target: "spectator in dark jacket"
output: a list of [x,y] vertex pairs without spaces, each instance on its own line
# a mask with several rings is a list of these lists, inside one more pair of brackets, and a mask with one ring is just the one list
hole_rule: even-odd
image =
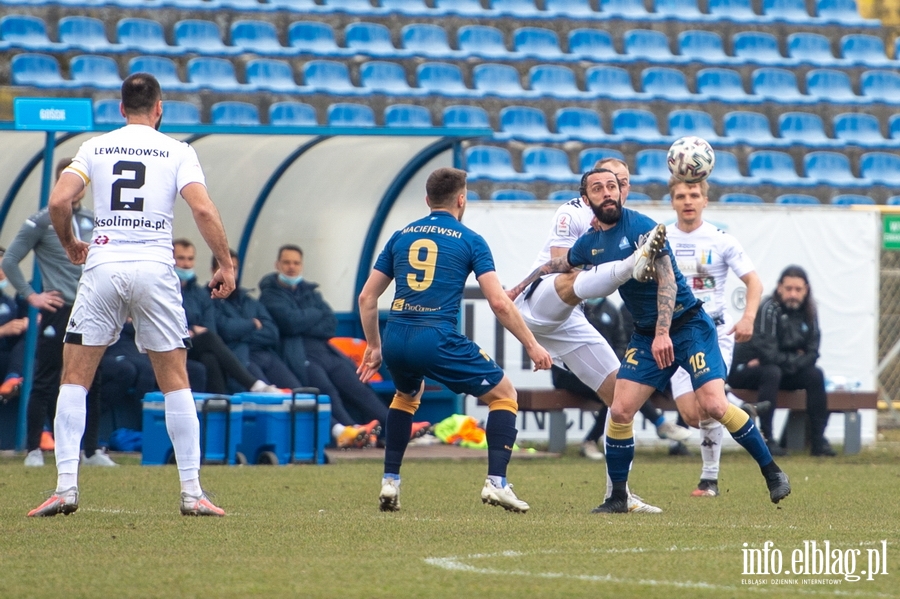
[[[18,397],[23,380],[25,332],[28,326],[27,305],[20,296],[14,298],[6,294],[5,289],[10,284],[0,267],[0,378],[2,382],[0,386],[0,402],[7,402]],[[0,258],[5,253],[5,249],[0,246]]]
[[806,390],[811,452],[815,456],[835,456],[834,452],[824,435],[829,417],[823,370],[815,365],[819,355],[820,334],[816,309],[807,274],[803,268],[791,265],[781,273],[775,293],[763,301],[754,325],[752,341],[736,345],[732,367],[728,382],[733,389],[758,389],[758,405],[768,402],[769,410],[759,410],[760,428],[773,454],[785,454],[784,450],[773,442],[772,423],[778,390],[795,390],[802,389]]

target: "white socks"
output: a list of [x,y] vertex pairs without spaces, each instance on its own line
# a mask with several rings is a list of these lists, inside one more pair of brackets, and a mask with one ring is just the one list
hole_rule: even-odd
[[580,299],[591,299],[608,296],[618,289],[618,287],[632,278],[635,259],[633,255],[621,261],[606,263],[598,265],[589,270],[584,271],[578,274],[573,284],[573,290]]
[[[195,480],[199,480],[200,456],[199,421],[193,397],[190,389],[180,389],[165,394],[165,414],[167,431],[172,442],[183,492],[188,492],[184,487],[185,483]],[[188,493],[195,496],[200,494],[196,493]]]
[[263,380],[258,380],[250,387],[249,391],[253,392],[257,392],[264,391],[268,386]]
[[344,425],[337,423],[332,428],[332,437],[337,440],[346,427]]
[[703,464],[701,475],[701,479],[706,480],[718,480],[721,452],[721,447],[723,436],[723,425],[712,418],[700,421],[701,444],[700,448]]
[[86,401],[87,389],[78,385],[65,384],[60,386],[54,423],[55,447],[55,455],[58,474],[57,491],[63,491],[77,485],[77,477],[80,454],[80,447],[86,424]]

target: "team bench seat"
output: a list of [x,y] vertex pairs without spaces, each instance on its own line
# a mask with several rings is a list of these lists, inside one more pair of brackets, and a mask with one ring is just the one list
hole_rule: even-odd
[[[560,453],[565,451],[567,423],[563,409],[573,408],[585,411],[596,411],[602,406],[600,400],[591,400],[562,389],[517,389],[519,411],[549,412],[549,452]],[[873,392],[832,391],[828,395],[828,410],[844,412],[845,424],[844,454],[857,454],[861,447],[861,425],[858,409],[877,409],[877,395]],[[777,400],[777,407],[790,409],[790,414],[785,430],[788,449],[803,449],[806,441],[805,391],[780,391]],[[651,400],[659,409],[672,411],[676,409],[675,402],[668,393],[655,392]],[[734,394],[745,401],[756,402],[758,392],[751,390],[731,390]]]

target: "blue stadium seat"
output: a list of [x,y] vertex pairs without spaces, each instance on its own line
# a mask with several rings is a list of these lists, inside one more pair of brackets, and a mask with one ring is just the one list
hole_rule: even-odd
[[761,100],[746,93],[740,73],[736,70],[721,68],[706,68],[697,71],[697,92],[699,96],[704,96],[709,99],[713,99],[728,102],[748,103]]
[[568,37],[569,54],[574,58],[588,59],[594,61],[617,59],[618,55],[615,51],[611,34],[603,30],[582,28],[570,31]]
[[375,127],[375,122],[374,112],[369,106],[365,105],[350,103],[336,103],[330,105],[327,110],[327,122],[329,126],[342,127]]
[[535,194],[527,190],[509,189],[501,189],[492,192],[490,198],[492,200],[507,201],[531,201],[536,200]]
[[337,45],[333,28],[330,24],[316,21],[299,21],[291,24],[288,30],[288,42],[291,48],[300,52],[306,52],[321,55],[336,55],[346,52]]
[[[272,11],[278,8],[274,5],[267,2],[263,3],[258,0],[212,0],[218,4],[219,9],[228,9],[237,12],[259,12]],[[176,0],[176,5],[180,0]],[[203,1],[198,4],[203,4]]]
[[608,97],[620,100],[633,100],[645,98],[644,94],[635,92],[629,72],[619,67],[595,66],[589,68],[586,72],[586,85],[588,92],[595,96]]
[[316,126],[318,122],[315,108],[308,104],[290,101],[272,103],[269,108],[269,124],[275,126]]
[[173,59],[167,57],[149,56],[136,56],[129,61],[128,66],[128,75],[140,72],[146,72],[154,75],[160,84],[162,89],[168,91],[194,91],[198,89],[197,85],[190,83],[183,82],[179,77],[177,67]]
[[419,92],[409,86],[403,66],[398,63],[382,61],[367,61],[360,66],[360,76],[362,89],[374,92],[396,95],[412,95]]
[[328,60],[311,60],[304,64],[302,68],[303,81],[306,88],[326,93],[349,94],[359,93],[361,90],[353,86],[350,80],[349,71],[346,63]]
[[594,11],[589,0],[545,0],[544,3],[547,16],[577,18],[581,19],[586,18],[592,19],[596,18],[600,18],[600,14]]
[[848,156],[837,152],[823,151],[809,152],[803,157],[804,169],[806,177],[821,184],[836,186],[846,186],[865,185],[867,181],[855,177],[852,173]]
[[863,195],[851,194],[843,194],[834,196],[831,200],[832,205],[875,205],[875,202],[873,198]]
[[577,98],[586,95],[577,86],[574,72],[566,66],[541,64],[529,68],[529,77],[531,90],[544,96],[552,96],[562,98]]
[[223,43],[220,30],[217,24],[211,21],[192,19],[175,22],[174,29],[175,45],[183,52],[195,52],[203,54],[232,54],[239,53],[239,49],[227,46]]
[[889,103],[896,103],[900,97],[900,74],[893,71],[881,70],[870,70],[863,72],[860,76],[860,87],[862,96],[865,100]]
[[345,46],[354,52],[378,56],[398,56],[404,54],[393,46],[390,30],[384,25],[379,23],[356,22],[345,26]]
[[560,136],[550,133],[543,111],[537,108],[522,106],[507,106],[499,111],[500,134],[495,134],[495,138],[512,138],[525,140],[546,142],[559,140]]
[[549,29],[534,27],[520,27],[513,32],[513,50],[523,56],[535,57],[547,61],[557,60],[563,57],[557,34]]
[[509,57],[509,51],[506,47],[503,34],[499,29],[490,26],[476,25],[467,25],[459,28],[458,35],[458,46],[460,51],[468,55],[480,56],[490,58]]
[[592,109],[573,107],[566,107],[556,111],[554,118],[557,133],[573,140],[588,141],[612,141],[612,136],[606,133],[602,126],[602,116]]
[[325,0],[319,10],[330,12],[341,12],[353,15],[368,15],[378,12],[368,0]]
[[896,61],[891,60],[886,53],[884,41],[875,35],[863,34],[849,34],[841,37],[840,42],[841,57],[851,63],[877,67],[884,66],[896,66]]
[[254,105],[246,102],[230,101],[221,101],[212,105],[211,110],[211,120],[213,124],[218,125],[248,126],[259,125],[260,121],[258,108]]
[[888,124],[889,136],[891,140],[900,141],[900,115],[896,114],[890,117],[889,116]]
[[386,107],[384,111],[384,126],[389,127],[430,128],[433,124],[430,111],[426,108],[422,106],[406,104],[394,104]]
[[122,78],[119,73],[117,61],[107,56],[85,55],[80,55],[72,58],[69,63],[69,71],[71,80],[80,86],[107,89],[120,89],[122,84]]
[[844,26],[859,27],[863,26],[882,27],[880,19],[863,18],[860,14],[855,0],[818,0],[816,4],[817,6],[817,14],[820,21],[830,23],[836,23]]
[[[627,203],[636,203],[651,202],[652,200],[651,196],[645,193],[634,191],[629,191],[627,198]],[[670,198],[669,194],[666,195],[663,201],[665,202],[670,201],[666,198]]]
[[120,100],[116,99],[105,99],[94,101],[93,106],[94,120],[95,124],[110,125],[125,125],[125,120],[120,111]]
[[[833,121],[835,138],[841,142],[859,145],[865,147],[879,147],[884,146],[888,143],[881,132],[881,127],[878,119],[875,115],[856,113],[843,113],[835,116]],[[900,180],[900,171],[898,171],[898,180]]]
[[235,20],[231,25],[231,45],[239,49],[243,52],[259,54],[280,55],[289,52],[279,43],[278,34],[274,25],[270,22],[254,20]]
[[721,20],[726,20],[744,23],[757,23],[766,21],[767,19],[756,14],[753,10],[751,0],[708,0],[708,10],[711,17]]
[[401,30],[401,46],[412,54],[433,57],[444,57],[449,58],[458,56],[459,53],[451,49],[449,43],[445,29],[437,25],[416,23],[404,26]]
[[473,191],[469,189],[467,189],[467,201],[479,201],[480,197],[478,193]]
[[59,63],[54,56],[43,54],[22,53],[12,57],[11,66],[12,84],[49,88],[62,88],[71,86],[72,82],[64,80],[61,75]]
[[707,99],[702,96],[698,98],[688,90],[686,78],[682,71],[666,67],[650,67],[641,71],[642,91],[650,97],[676,102]]
[[656,117],[652,112],[641,109],[618,109],[613,112],[612,128],[614,133],[626,140],[662,143],[666,141],[665,137],[660,133]]
[[731,152],[720,150],[716,150],[716,164],[709,178],[711,183],[726,185],[750,185],[755,183],[754,179],[743,176],[740,170],[737,157]]
[[579,181],[580,177],[573,173],[570,168],[568,154],[562,149],[538,146],[526,148],[522,154],[523,171],[533,179],[570,183]]
[[721,64],[736,62],[733,58],[726,55],[722,38],[719,34],[713,31],[689,30],[681,32],[678,36],[679,55],[693,61]]
[[154,20],[139,18],[123,18],[117,22],[117,39],[119,44],[128,49],[146,53],[163,54],[180,52],[180,50],[167,44],[162,24]]
[[381,0],[380,5],[384,10],[390,13],[396,13],[408,15],[426,15],[434,12],[425,4],[424,0]]
[[788,56],[796,61],[826,66],[838,66],[842,61],[836,58],[832,52],[830,40],[824,35],[806,32],[788,34],[787,41],[787,48]]
[[748,159],[748,167],[750,176],[756,178],[762,183],[770,183],[778,185],[795,186],[805,186],[811,184],[809,180],[802,178],[797,174],[793,158],[785,152],[764,150],[752,152]]
[[759,68],[754,71],[751,78],[753,93],[770,101],[792,103],[800,103],[813,102],[814,98],[801,94],[798,88],[796,76],[793,71],[777,68]]
[[483,94],[511,97],[524,97],[533,96],[533,92],[526,92],[522,87],[518,70],[511,66],[491,63],[486,63],[475,66],[472,71],[474,88]]
[[719,201],[723,203],[738,204],[760,204],[764,203],[763,199],[757,195],[746,193],[727,193],[720,196]]
[[523,18],[533,18],[542,16],[542,12],[537,9],[533,0],[489,0],[489,6],[499,15]]
[[772,145],[779,143],[772,134],[768,117],[764,114],[746,111],[734,111],[725,114],[723,121],[724,137],[735,143],[745,143],[758,146]]
[[733,52],[735,56],[746,62],[765,64],[789,64],[793,61],[782,56],[779,50],[777,38],[773,34],[759,31],[739,32],[733,36]]
[[821,101],[840,103],[857,103],[863,99],[854,93],[848,72],[831,69],[812,69],[806,74],[807,86],[807,94]]
[[778,121],[779,136],[787,142],[807,146],[828,146],[835,145],[835,140],[831,139],[826,135],[821,117],[816,114],[804,112],[787,112],[780,115]]
[[668,119],[668,130],[669,136],[676,139],[686,136],[698,136],[710,142],[720,142],[721,140],[716,132],[714,123],[710,114],[702,111],[687,109],[670,111]]
[[476,95],[465,86],[460,68],[454,64],[438,62],[428,62],[419,65],[416,70],[418,86],[423,90],[432,94],[450,96]]
[[789,205],[820,205],[821,203],[817,197],[805,194],[783,194],[776,197],[775,202],[776,204]]
[[245,88],[237,80],[232,62],[226,59],[207,57],[198,57],[189,60],[187,64],[187,73],[188,81],[200,87],[211,89],[215,91],[238,91]]
[[44,20],[40,17],[21,15],[10,15],[0,18],[0,39],[14,47],[43,51],[57,51],[65,49],[65,45],[58,44],[50,41]]
[[624,43],[624,52],[626,57],[632,59],[640,59],[653,61],[676,62],[680,60],[671,53],[668,38],[665,33],[657,31],[641,29],[633,29],[625,32],[623,37]]
[[620,17],[627,18],[631,20],[646,20],[653,19],[658,17],[647,11],[642,0],[599,0],[600,10],[603,17]]
[[661,17],[668,19],[695,21],[703,20],[706,16],[700,11],[696,0],[655,0],[655,14]]
[[614,158],[625,161],[624,156],[621,151],[615,149],[605,148],[586,148],[579,153],[578,161],[580,172],[584,173],[592,169],[601,160],[609,158]]
[[247,62],[246,69],[247,84],[257,90],[266,91],[294,93],[300,91],[294,77],[293,69],[288,62],[270,59],[254,59]]
[[805,0],[763,0],[762,7],[764,16],[769,17],[772,21],[783,22],[794,24],[809,24],[815,21],[815,18],[810,16],[806,9]]
[[166,125],[194,125],[201,124],[200,112],[198,107],[194,104],[190,102],[170,100],[164,100],[163,107],[164,121]]
[[107,38],[103,22],[96,18],[79,16],[62,17],[59,22],[58,35],[60,43],[64,44],[72,48],[77,48],[104,53],[122,51],[123,47],[117,44],[111,44]]
[[875,184],[889,185],[896,187],[900,181],[900,155],[891,153],[881,152],[870,152],[860,155],[860,171],[861,177]]
[[580,197],[580,192],[576,190],[570,190],[559,190],[551,192],[548,196],[549,201],[561,202],[565,202]]
[[486,11],[482,6],[479,0],[435,0],[435,10],[440,14],[456,14],[471,17],[488,17],[494,14],[494,11]]
[[888,205],[895,206],[900,205],[900,195],[890,196],[886,201],[887,206]]
[[315,3],[314,0],[269,0],[269,4],[275,9],[306,14],[320,9]]
[[481,179],[499,181],[524,181],[529,179],[514,169],[512,165],[512,159],[507,149],[495,146],[484,146],[480,145],[470,147],[465,150],[465,159],[466,169],[470,180],[477,180]]
[[487,112],[479,106],[465,105],[453,105],[444,108],[442,118],[443,126],[449,128],[456,128],[479,127],[490,128],[489,118]]
[[635,158],[636,172],[632,176],[630,181],[632,185],[644,185],[654,183],[666,184],[671,176],[670,172],[667,165],[667,150],[662,150],[651,149],[638,151]]

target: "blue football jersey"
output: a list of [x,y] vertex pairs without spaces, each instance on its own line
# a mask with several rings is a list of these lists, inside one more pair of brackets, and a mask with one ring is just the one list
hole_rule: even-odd
[[495,270],[493,258],[488,246],[482,237],[460,223],[453,215],[443,211],[435,211],[395,232],[375,262],[375,269],[394,279],[396,288],[388,320],[410,324],[456,327],[465,284],[470,273],[474,272],[476,277]]
[[[590,231],[577,240],[568,255],[568,262],[574,266],[591,266],[624,259],[628,257],[635,251],[637,242],[657,224],[651,218],[627,208],[623,208],[621,218],[616,225],[605,231]],[[655,327],[658,314],[657,305],[658,283],[654,280],[643,283],[631,279],[618,288],[624,304],[633,316],[636,327],[649,328]],[[673,318],[677,317],[685,310],[694,306],[697,301],[676,264],[672,260],[677,288],[677,293]],[[667,241],[662,254],[671,255],[671,249]]]

